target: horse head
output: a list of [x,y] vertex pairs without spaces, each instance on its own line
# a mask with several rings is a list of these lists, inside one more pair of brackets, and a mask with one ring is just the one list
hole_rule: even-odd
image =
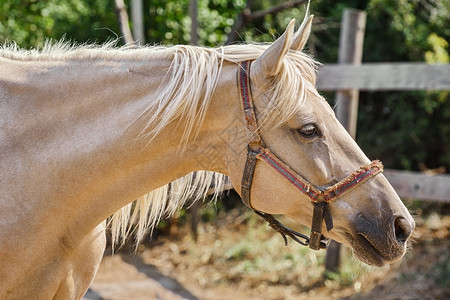
[[[405,255],[407,241],[415,226],[413,219],[393,188],[382,174],[382,166],[380,162],[372,163],[338,121],[331,107],[315,88],[315,74],[314,61],[302,52],[311,30],[312,16],[305,18],[299,30],[294,33],[294,23],[290,23],[283,35],[274,42],[256,59],[241,64],[238,77],[244,112],[244,124],[241,129],[247,132],[246,141],[236,141],[234,148],[249,149],[241,152],[230,151],[228,170],[232,182],[251,208],[264,215],[281,214],[307,226],[319,226],[317,231],[332,239],[350,246],[358,259],[370,265],[380,266],[397,261]],[[325,211],[320,211],[319,223],[314,225],[315,204],[325,203]],[[322,224],[323,215],[331,219]]]

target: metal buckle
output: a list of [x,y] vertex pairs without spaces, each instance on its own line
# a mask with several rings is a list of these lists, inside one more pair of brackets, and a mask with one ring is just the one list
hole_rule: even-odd
[[309,247],[314,250],[318,250],[325,247],[327,249],[329,242],[324,242],[324,237],[322,233],[321,234],[323,220],[325,219],[326,226],[328,231],[329,231],[333,228],[333,224],[330,211],[329,210],[328,204],[325,200],[322,194],[318,198],[318,202],[314,202],[313,205],[314,205],[312,223],[310,239]]

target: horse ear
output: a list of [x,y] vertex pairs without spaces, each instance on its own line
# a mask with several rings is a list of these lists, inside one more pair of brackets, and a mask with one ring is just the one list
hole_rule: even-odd
[[312,21],[314,16],[315,15],[311,15],[307,19],[306,16],[300,27],[295,34],[291,47],[292,50],[299,51],[303,50],[304,47],[308,39],[311,32]]
[[274,42],[264,52],[257,60],[252,64],[251,73],[252,78],[263,79],[277,75],[281,69],[283,62],[284,55],[288,52],[291,42],[293,34],[295,20],[292,20],[287,27],[286,31]]

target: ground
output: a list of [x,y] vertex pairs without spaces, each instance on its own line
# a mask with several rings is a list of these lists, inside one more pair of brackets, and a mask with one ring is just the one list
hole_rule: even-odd
[[127,245],[114,255],[110,255],[110,249],[106,253],[96,277],[84,299],[88,300],[99,299],[117,300],[128,299],[200,299],[205,300],[304,299],[450,299],[450,265],[449,256],[450,242],[449,238],[450,216],[433,213],[416,219],[417,225],[411,249],[401,262],[381,269],[366,266],[354,260],[349,249],[345,246],[342,251],[340,272],[325,272],[323,265],[325,251],[313,251],[292,242],[286,247],[281,237],[256,217],[239,209],[227,211],[227,215],[220,215],[211,222],[200,223],[197,241],[193,240],[188,226],[184,225],[171,226],[170,233],[159,237],[144,245],[140,245],[135,253]]

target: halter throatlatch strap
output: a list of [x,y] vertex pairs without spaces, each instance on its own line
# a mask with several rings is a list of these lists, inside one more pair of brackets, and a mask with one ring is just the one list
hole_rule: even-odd
[[[250,81],[250,61],[245,61],[241,63],[237,76],[243,108],[244,121],[247,129],[248,147],[247,158],[242,179],[241,188],[241,195],[243,203],[268,222],[271,227],[282,235],[287,245],[287,235],[301,244],[306,245],[315,250],[322,248],[327,248],[329,242],[321,233],[323,221],[325,221],[328,232],[333,228],[333,224],[330,210],[328,204],[337,198],[352,190],[362,183],[375,176],[383,171],[383,164],[379,161],[374,161],[369,164],[359,168],[358,170],[337,183],[325,189],[320,189],[315,187],[292,169],[268,149],[264,146],[258,131],[255,112],[251,96]],[[313,214],[310,238],[291,229],[285,226],[275,219],[272,215],[255,210],[252,206],[250,196],[253,177],[258,159],[264,162],[295,186],[299,191],[308,196],[313,204]],[[304,242],[298,238],[304,239]]]

